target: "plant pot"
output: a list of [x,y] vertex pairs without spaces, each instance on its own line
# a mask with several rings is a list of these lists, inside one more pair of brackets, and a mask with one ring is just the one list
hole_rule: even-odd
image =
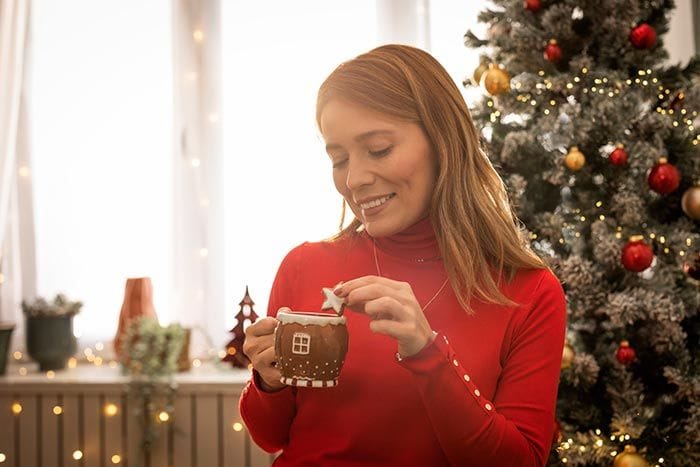
[[39,317],[26,317],[26,326],[27,351],[32,359],[39,363],[40,371],[59,370],[64,368],[68,359],[75,354],[77,347],[76,339],[73,333],[73,314],[63,316]]
[[14,324],[0,323],[0,376],[6,374],[6,369],[8,358],[12,333],[14,329]]

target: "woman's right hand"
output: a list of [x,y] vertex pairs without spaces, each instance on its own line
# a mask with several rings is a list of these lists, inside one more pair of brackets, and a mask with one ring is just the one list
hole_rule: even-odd
[[[259,373],[262,389],[267,392],[274,392],[287,386],[280,381],[281,375],[280,371],[276,368],[274,342],[275,340],[274,333],[279,320],[271,317],[265,317],[248,326],[245,331],[245,340],[243,344],[243,351],[250,360],[254,369]],[[279,311],[289,310],[289,308],[283,307]]]

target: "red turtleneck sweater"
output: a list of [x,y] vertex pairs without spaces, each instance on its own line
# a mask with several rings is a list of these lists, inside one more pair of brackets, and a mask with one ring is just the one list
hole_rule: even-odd
[[[555,405],[565,330],[565,296],[557,279],[549,270],[522,270],[501,291],[522,305],[512,308],[471,300],[475,315],[469,315],[461,308],[452,290],[447,286],[424,312],[437,338],[417,354],[398,362],[395,357],[397,343],[388,336],[371,333],[367,315],[346,311],[350,347],[336,388],[285,388],[278,392],[265,393],[253,378],[243,390],[240,400],[240,412],[255,443],[270,452],[283,451],[275,462],[275,466],[472,466],[493,465],[544,466],[551,446]],[[275,316],[279,307],[318,312],[324,300],[320,289],[366,275],[377,275],[371,239],[365,231],[357,237],[333,242],[303,243],[292,250],[281,263],[270,295],[268,316]],[[395,236],[377,239],[378,264],[385,277],[410,283],[421,307],[434,295],[447,277],[441,260],[416,262],[415,258],[434,258],[441,254],[428,217]]]

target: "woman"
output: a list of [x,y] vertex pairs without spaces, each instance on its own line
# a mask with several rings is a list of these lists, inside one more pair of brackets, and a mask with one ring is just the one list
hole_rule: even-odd
[[[560,284],[543,262],[527,248],[502,182],[479,145],[477,133],[460,92],[443,67],[426,52],[404,45],[385,45],[341,64],[320,86],[317,103],[317,123],[330,158],[335,186],[356,216],[352,223],[329,241],[297,245],[283,260],[271,291],[268,316],[247,328],[244,350],[253,363],[253,377],[240,398],[240,412],[254,440],[268,452],[282,451],[274,465],[354,465],[409,466],[544,465],[550,451],[557,389],[565,328],[565,298]],[[274,362],[274,317],[279,309],[319,310],[321,288],[340,283],[334,292],[347,303],[349,349],[337,388],[295,388],[284,386]]]

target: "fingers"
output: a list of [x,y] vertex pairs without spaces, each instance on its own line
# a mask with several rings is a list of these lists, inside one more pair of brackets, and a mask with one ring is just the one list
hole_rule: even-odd
[[404,289],[408,284],[379,276],[369,275],[367,276],[363,276],[343,283],[336,287],[335,291],[336,295],[342,297],[346,296],[355,289],[372,284],[382,284],[396,291]]
[[384,296],[370,301],[364,304],[364,312],[373,320],[387,320],[402,321],[405,315],[405,309],[400,302],[392,297]]
[[273,334],[276,327],[278,323],[277,319],[270,317],[264,317],[266,318],[259,319],[254,323],[247,327],[245,332],[246,336],[250,336],[257,337],[266,335]]

